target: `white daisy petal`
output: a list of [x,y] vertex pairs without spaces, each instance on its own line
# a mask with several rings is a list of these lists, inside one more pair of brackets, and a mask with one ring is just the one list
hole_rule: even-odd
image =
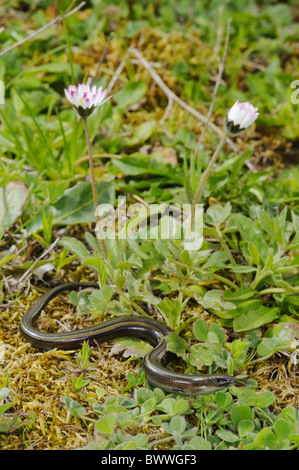
[[229,133],[233,135],[237,134],[250,126],[259,116],[258,109],[254,107],[251,103],[247,102],[240,103],[239,101],[236,101],[232,108],[228,111],[225,125],[226,129]]
[[94,109],[95,108],[100,106],[110,99],[111,97],[106,98],[108,91],[104,89],[102,92],[102,87],[99,87],[98,90],[94,84],[91,89],[90,86],[86,84],[78,84],[78,86],[74,85],[70,85],[65,91],[65,95],[68,100],[76,109],[76,110],[81,117],[86,117],[91,114]]

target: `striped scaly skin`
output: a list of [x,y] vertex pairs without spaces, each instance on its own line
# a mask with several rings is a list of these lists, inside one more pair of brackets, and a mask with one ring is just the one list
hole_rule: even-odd
[[98,284],[89,282],[75,282],[73,283],[64,283],[53,288],[39,299],[37,303],[25,314],[20,323],[20,330],[25,339],[35,347],[42,350],[56,349],[76,349],[81,347],[84,341],[102,343],[120,337],[137,337],[150,343],[154,348],[143,358],[143,367],[147,379],[150,384],[167,392],[188,395],[194,395],[211,393],[220,389],[229,387],[235,383],[235,379],[231,376],[226,374],[216,374],[192,375],[175,372],[166,367],[173,354],[167,351],[167,342],[166,337],[171,331],[167,326],[151,318],[136,316],[121,316],[108,321],[85,328],[61,333],[43,333],[35,327],[34,323],[51,300],[64,291],[77,290],[92,288],[99,289]]

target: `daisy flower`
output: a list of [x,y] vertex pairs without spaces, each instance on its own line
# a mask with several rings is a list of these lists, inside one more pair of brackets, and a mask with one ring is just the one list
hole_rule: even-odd
[[225,124],[226,130],[231,134],[235,135],[241,132],[250,126],[257,119],[259,114],[258,109],[248,102],[241,103],[237,101],[228,112],[226,117]]
[[72,105],[74,109],[80,117],[85,118],[91,114],[95,108],[100,106],[110,99],[111,96],[107,97],[108,90],[102,90],[102,87],[98,88],[95,85],[90,88],[90,86],[86,84],[79,84],[78,86],[74,85],[70,85],[67,89],[64,90],[66,96],[68,100]]

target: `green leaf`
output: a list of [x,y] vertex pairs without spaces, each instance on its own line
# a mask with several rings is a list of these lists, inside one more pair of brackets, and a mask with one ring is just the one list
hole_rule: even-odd
[[125,33],[125,37],[130,38],[134,37],[136,35],[146,28],[148,25],[149,24],[148,21],[144,20],[135,20],[133,21],[128,21],[126,24]]
[[166,179],[172,180],[178,182],[179,184],[183,184],[183,177],[176,167],[172,168],[169,164],[165,164],[142,154],[136,153],[129,156],[124,156],[120,159],[113,159],[112,162],[114,166],[120,170],[123,174],[132,176],[145,175],[158,175],[161,179],[161,174]]
[[215,323],[212,323],[209,328],[209,334],[208,332],[207,342],[213,344],[218,343],[222,344],[225,340],[225,334],[221,327]]
[[147,400],[142,404],[141,409],[141,413],[148,413],[154,410],[156,406],[157,401],[156,397],[154,397]]
[[206,341],[209,329],[209,327],[208,325],[204,320],[200,319],[196,321],[193,326],[193,331],[196,337],[199,341]]
[[250,255],[253,259],[255,264],[258,266],[260,261],[260,257],[259,252],[255,245],[253,243],[249,242],[248,245]]
[[264,408],[268,407],[273,403],[275,398],[273,393],[269,391],[264,391],[259,394],[257,399],[256,406],[261,407],[259,408]]
[[91,293],[89,297],[94,311],[102,312],[107,306],[111,299],[114,291],[113,287],[108,285],[103,285],[101,289],[102,290],[96,290]]
[[246,313],[234,319],[233,323],[234,331],[239,332],[245,331],[253,329],[258,328],[263,325],[271,322],[278,317],[278,314],[280,310],[279,308],[272,308],[264,306],[260,306],[257,310],[250,310]]
[[4,387],[0,389],[0,400],[2,400],[2,399],[7,397],[11,391],[8,387]]
[[28,197],[29,193],[27,187],[20,181],[17,180],[10,182],[5,186],[0,188],[0,233],[8,229],[22,213],[22,209]]
[[[272,392],[266,391],[262,392],[258,394],[252,390],[248,389],[241,392],[238,397],[240,403],[244,405],[250,406],[254,406],[258,407],[263,408],[269,407],[273,402],[274,400],[274,396]],[[249,418],[244,418],[247,419]]]
[[246,300],[254,296],[256,292],[255,290],[251,289],[240,289],[234,292],[227,290],[225,292],[224,299],[231,301],[240,300]]
[[226,393],[222,391],[218,391],[215,396],[215,400],[218,405],[226,410],[227,410],[232,402],[232,396],[228,393]]
[[244,273],[255,272],[256,270],[256,268],[251,266],[234,266],[230,265],[230,271],[234,273]]
[[200,436],[196,436],[189,442],[189,446],[190,445],[192,449],[197,450],[211,450],[212,448],[212,447],[211,443],[202,437]]
[[232,258],[231,254],[224,251],[219,250],[219,251],[214,252],[209,258],[207,262],[203,265],[203,269],[212,268],[222,267],[225,266],[225,261],[227,261]]
[[136,395],[136,399],[138,404],[143,404],[147,400],[154,397],[155,395],[154,391],[150,390],[146,388],[139,388],[137,391]]
[[0,405],[0,415],[5,413],[5,411],[6,411],[10,408],[14,406],[14,403],[12,402],[8,402],[10,403],[6,403],[2,405]]
[[242,420],[244,421],[240,421],[238,425],[238,431],[239,435],[241,438],[245,437],[247,433],[249,433],[253,432],[255,427],[254,422],[253,422],[249,420]]
[[294,432],[294,426],[289,421],[280,418],[280,419],[277,420],[274,425],[274,429],[276,434],[279,439],[288,439],[290,434]]
[[145,82],[141,80],[136,82],[131,82],[113,96],[113,99],[117,104],[119,108],[124,109],[140,100],[145,95],[147,90],[147,86]]
[[236,340],[231,343],[231,351],[235,364],[237,368],[243,368],[247,356],[247,352],[249,347],[249,343],[246,341],[239,339]]
[[231,432],[227,430],[223,429],[220,429],[216,431],[216,435],[221,439],[224,441],[232,443],[237,442],[239,439],[239,437]]
[[178,415],[185,414],[189,408],[189,404],[187,400],[181,399],[169,398],[165,398],[158,406],[157,404],[157,408],[167,414],[174,415]]
[[[252,418],[252,412],[249,406],[245,405],[235,405],[231,410],[231,415],[232,421],[235,427],[236,429],[241,421],[250,421]],[[254,396],[255,398],[255,393]]]
[[250,218],[247,217],[242,214],[233,214],[231,218],[236,225],[244,241],[251,243],[256,247],[261,258],[265,260],[267,256],[269,251],[267,242],[265,241],[265,237],[263,233]]
[[215,204],[211,206],[207,209],[206,216],[206,221],[211,225],[219,226],[227,219],[231,212],[232,208],[230,202],[228,202],[224,207],[219,204]]
[[64,237],[59,243],[66,248],[72,253],[76,254],[80,260],[81,260],[86,257],[90,256],[90,253],[84,244],[79,240],[73,237]]
[[64,397],[65,404],[67,408],[73,416],[78,417],[85,414],[86,413],[86,409],[79,403],[78,402],[73,400],[69,397]]
[[275,353],[276,347],[278,342],[276,338],[264,338],[261,342],[257,347],[257,352],[259,356],[264,357]]
[[172,416],[169,426],[169,430],[171,431],[171,435],[174,432],[178,432],[176,433],[181,434],[185,431],[186,425],[186,421],[184,417],[182,416],[174,416],[173,418]]
[[188,359],[190,363],[200,369],[204,366],[210,366],[213,364],[214,360],[214,351],[209,347],[204,346],[197,344],[193,345],[192,345],[190,349],[191,353]]
[[153,121],[147,121],[143,123],[139,126],[136,129],[132,137],[125,139],[125,144],[128,146],[134,146],[142,143],[149,139],[152,135],[156,127],[156,121],[151,120]]
[[181,337],[175,333],[173,332],[172,332],[167,335],[167,341],[168,345],[167,349],[172,352],[176,354],[177,356],[182,357],[185,355],[188,345],[186,341]]
[[220,311],[220,312],[224,310],[233,310],[237,307],[231,302],[230,302],[223,300],[223,292],[219,290],[210,290],[204,295],[203,299],[199,300],[199,303],[203,305],[206,309],[211,309],[217,312]]
[[110,435],[113,433],[115,424],[116,422],[116,416],[114,413],[110,413],[103,418],[98,420],[96,423],[95,428],[98,433],[106,435]]
[[[53,217],[53,225],[72,225],[82,223],[96,222],[91,184],[83,182],[79,182],[74,186],[66,190],[62,196],[58,198],[55,202],[44,209],[48,217],[52,210]],[[112,183],[102,182],[96,185],[98,200],[98,204],[107,204],[114,205],[114,187]],[[28,233],[32,233],[40,231],[43,227],[42,216],[43,218],[42,212],[39,212],[26,226]]]

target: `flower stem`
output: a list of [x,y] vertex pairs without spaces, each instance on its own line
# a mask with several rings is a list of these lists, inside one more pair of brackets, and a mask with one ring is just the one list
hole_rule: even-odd
[[97,224],[99,231],[101,244],[105,259],[107,259],[108,255],[103,233],[101,222],[97,210],[98,203],[97,198],[96,184],[95,179],[94,164],[93,160],[91,144],[88,130],[87,121],[86,117],[82,118],[86,137],[88,150],[89,162],[91,177],[92,191],[94,204],[95,214],[97,220]]
[[220,151],[226,140],[228,136],[227,132],[225,132],[222,137],[204,173],[198,186],[193,205],[192,209],[191,218],[191,230],[193,229],[194,223],[195,214],[196,206],[198,202],[202,192],[205,183],[209,175],[211,169],[213,165],[217,159]]

